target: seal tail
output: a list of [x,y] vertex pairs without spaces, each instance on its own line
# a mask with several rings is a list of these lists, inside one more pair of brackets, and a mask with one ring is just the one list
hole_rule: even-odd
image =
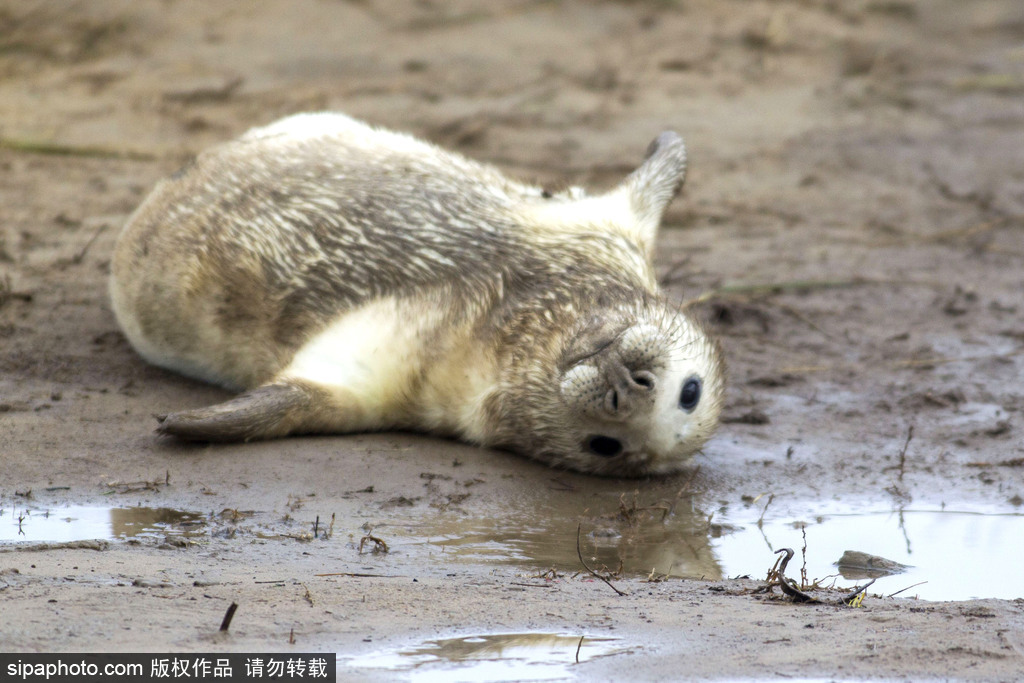
[[293,381],[283,381],[263,385],[223,403],[203,408],[157,416],[159,423],[157,433],[192,441],[219,442],[238,442],[282,437],[290,434],[318,432],[327,429],[326,414],[329,410],[329,401],[322,391],[305,383]]

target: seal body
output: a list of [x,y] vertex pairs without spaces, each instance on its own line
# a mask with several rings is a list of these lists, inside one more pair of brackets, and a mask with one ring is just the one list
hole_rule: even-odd
[[299,433],[339,433],[391,429],[424,431],[518,452],[554,465],[611,476],[674,472],[704,443],[718,421],[723,391],[721,352],[701,327],[658,294],[650,254],[663,210],[679,190],[685,171],[685,149],[679,136],[665,132],[651,144],[646,160],[613,191],[593,197],[576,188],[554,195],[415,138],[369,126],[340,114],[297,114],[203,153],[192,164],[160,183],[130,219],[117,242],[112,263],[111,294],[115,314],[131,344],[152,363],[244,393],[223,404],[164,416],[157,431],[186,439],[212,441],[250,440]]

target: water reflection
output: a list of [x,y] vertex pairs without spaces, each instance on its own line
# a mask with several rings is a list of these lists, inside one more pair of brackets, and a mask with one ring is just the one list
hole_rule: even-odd
[[133,507],[121,508],[72,506],[63,508],[35,509],[0,509],[0,543],[11,542],[19,543],[34,542],[65,542],[83,540],[128,538],[142,536],[188,535],[201,529],[206,525],[205,516],[198,513],[166,508]]
[[434,680],[442,681],[469,680],[477,681],[561,679],[569,675],[573,664],[626,651],[615,638],[592,638],[582,635],[547,633],[511,633],[507,634],[488,634],[426,641],[418,646],[394,652],[384,652],[353,658],[341,663],[338,669],[371,669],[412,672],[412,679],[421,681]]
[[440,515],[417,526],[412,533],[426,536],[425,544],[460,562],[513,564],[540,570],[575,571],[581,568],[577,551],[577,532],[579,536],[579,549],[590,567],[633,575],[721,578],[723,574],[712,548],[711,539],[723,529],[718,525],[712,526],[704,514],[694,509],[690,496],[680,497],[671,502],[644,502],[631,496],[623,496],[620,500],[611,499],[597,505],[593,500],[581,511],[579,501],[571,498],[556,498],[544,506],[527,507],[484,518]]
[[895,593],[935,600],[959,600],[988,597],[1011,599],[1024,597],[1024,575],[1018,569],[1024,561],[1024,515],[964,512],[936,509],[849,512],[850,506],[833,509],[815,503],[813,515],[804,518],[758,519],[756,508],[717,511],[712,523],[687,495],[678,499],[671,512],[658,503],[636,512],[631,498],[626,504],[606,497],[601,502],[565,497],[539,505],[503,511],[483,518],[440,514],[407,530],[413,542],[442,553],[445,561],[481,564],[510,564],[542,572],[552,569],[568,575],[581,570],[575,536],[580,528],[580,549],[589,566],[620,572],[624,575],[715,579],[740,576],[765,578],[779,548],[792,547],[797,554],[790,566],[795,577],[805,567],[808,580],[823,579],[825,585],[851,586],[864,575],[848,571],[842,576],[837,563],[848,550],[894,562],[887,571],[868,574],[879,577],[871,592],[886,595]]

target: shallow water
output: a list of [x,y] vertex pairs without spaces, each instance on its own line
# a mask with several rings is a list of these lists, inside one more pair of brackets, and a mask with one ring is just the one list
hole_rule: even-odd
[[[879,577],[869,590],[871,594],[914,596],[931,600],[960,600],[976,598],[1024,598],[1024,574],[1020,570],[1024,555],[1019,539],[1024,538],[1024,514],[990,514],[944,510],[911,509],[904,510],[823,515],[810,521],[776,520],[764,523],[761,529],[748,524],[714,544],[715,555],[728,574],[749,573],[755,578],[763,577],[766,569],[759,571],[751,555],[767,560],[771,551],[786,546],[798,552],[787,568],[788,575],[799,580],[801,564],[806,556],[806,574],[809,581],[835,575],[838,586],[866,583],[862,573],[848,573],[844,578],[834,564],[846,550],[858,550],[909,566],[899,574]],[[806,534],[806,550],[803,554],[804,530]]]
[[583,634],[531,633],[507,633],[468,636],[427,641],[417,646],[396,651],[385,651],[339,661],[339,674],[350,668],[408,672],[407,679],[418,681],[456,681],[559,680],[571,675],[575,663],[627,651],[616,638],[590,638]]
[[[641,504],[636,498],[625,496],[580,508],[579,501],[551,498],[547,505],[525,505],[479,517],[437,512],[413,524],[381,526],[391,546],[414,558],[426,555],[432,560],[481,565],[503,564],[520,567],[527,577],[581,572],[580,554],[591,568],[627,576],[722,579],[742,576],[763,579],[776,559],[775,552],[787,546],[796,552],[786,571],[790,578],[847,588],[867,582],[862,572],[841,572],[835,563],[849,549],[907,565],[903,572],[877,578],[869,590],[872,595],[899,595],[934,600],[1024,597],[1024,574],[1018,570],[1024,559],[1024,514],[920,507],[898,510],[859,509],[848,505],[807,505],[814,513],[800,517],[759,517],[763,501],[741,509],[723,508],[707,515],[695,508],[689,496],[655,504]],[[168,508],[116,508],[73,506],[64,508],[0,510],[0,543],[36,543],[174,535],[199,536],[210,532],[217,522],[202,514]],[[591,508],[608,512],[593,516]]]
[[663,510],[649,510],[632,518],[564,518],[437,520],[426,528],[408,530],[428,536],[419,542],[458,562],[511,564],[536,569],[538,575],[551,568],[563,574],[581,570],[576,537],[579,523],[580,551],[590,567],[621,571],[622,575],[718,579],[742,576],[764,578],[776,559],[775,552],[787,546],[795,551],[786,575],[800,581],[802,568],[809,583],[818,580],[822,586],[850,587],[867,583],[863,573],[845,570],[845,577],[835,564],[847,549],[908,565],[903,572],[877,578],[869,593],[941,600],[1024,597],[1024,574],[1019,571],[1024,555],[1019,539],[1024,538],[1024,515],[921,507],[901,510],[858,509],[847,506],[815,506],[812,516],[757,519],[757,508],[716,514],[709,519],[698,511],[683,508],[663,517]]
[[205,527],[205,516],[197,513],[165,508],[134,507],[122,508],[72,506],[42,509],[18,508],[0,510],[0,543],[25,543],[64,542],[99,539],[108,540],[144,536],[189,535],[199,532]]

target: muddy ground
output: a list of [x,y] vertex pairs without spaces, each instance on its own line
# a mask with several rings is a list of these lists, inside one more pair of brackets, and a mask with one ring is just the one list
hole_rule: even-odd
[[[1024,8],[1018,0],[514,2],[266,1],[257,4],[122,0],[59,3],[19,0],[0,6],[0,524],[72,505],[94,508],[166,508],[203,513],[203,525],[186,536],[143,536],[79,548],[22,543],[0,548],[0,649],[18,651],[321,651],[338,653],[341,679],[404,677],[409,672],[362,668],[358,657],[457,636],[545,632],[617,638],[617,651],[564,669],[582,680],[673,677],[766,679],[783,677],[1017,679],[1024,668],[1024,600],[926,601],[870,594],[861,606],[798,606],[756,590],[774,559],[768,548],[750,557],[749,580],[725,576],[711,549],[719,518],[806,520],[828,505],[872,510],[946,506],[1019,513],[1024,498]],[[220,401],[226,393],[144,365],[119,333],[105,296],[110,251],[123,221],[157,180],[207,146],[291,112],[329,108],[420,135],[528,179],[607,187],[632,168],[657,132],[673,128],[687,139],[692,159],[686,188],[666,217],[658,259],[668,290],[708,319],[727,350],[731,382],[725,423],[687,474],[658,481],[601,480],[552,470],[514,456],[413,435],[361,435],[206,448],[155,439],[153,414]],[[671,523],[696,527],[690,546],[629,547],[636,526],[660,524],[665,507]],[[580,523],[584,556],[614,569],[617,557],[643,555],[615,584],[624,597],[580,570],[573,544]],[[538,534],[555,539],[532,554],[510,557],[499,541]],[[482,529],[481,552],[459,556],[460,538]],[[241,605],[228,633],[216,631],[229,602]],[[685,556],[693,578],[662,577]],[[362,539],[370,534],[389,544],[389,553],[374,553]],[[969,551],[950,539],[950,558]]]

